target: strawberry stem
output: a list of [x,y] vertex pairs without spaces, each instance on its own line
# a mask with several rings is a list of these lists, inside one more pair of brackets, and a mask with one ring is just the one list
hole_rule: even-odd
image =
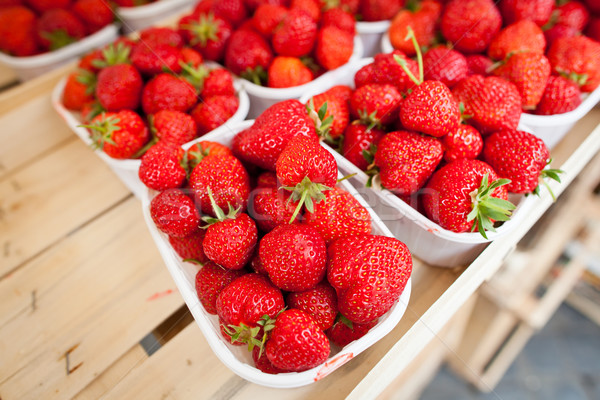
[[478,189],[474,190],[471,194],[472,202],[472,210],[467,217],[467,221],[473,221],[471,232],[477,229],[482,236],[487,239],[486,231],[496,232],[492,221],[505,221],[509,220],[513,210],[516,208],[514,204],[506,200],[495,197],[493,195],[494,190],[511,182],[509,179],[498,179],[488,184],[489,174],[486,173],[482,179],[481,183]]
[[325,200],[325,196],[323,192],[329,190],[334,189],[319,183],[313,183],[308,176],[305,176],[302,181],[295,186],[284,186],[283,188],[292,192],[288,199],[288,202],[292,201],[298,201],[298,204],[289,222],[291,224],[295,220],[303,205],[305,206],[308,212],[313,213],[314,211],[314,203],[318,203],[323,200]]
[[208,224],[201,228],[206,229],[211,225],[216,223],[224,221],[227,219],[235,219],[238,213],[241,209],[241,207],[234,209],[230,203],[228,203],[228,212],[226,215],[216,202],[213,196],[212,191],[208,186],[207,190],[211,205],[216,216],[216,218],[211,216],[206,216],[201,219]]
[[405,39],[406,40],[411,39],[412,42],[416,52],[418,64],[419,72],[419,84],[423,82],[424,78],[422,53],[420,47],[418,43],[415,35],[413,30],[410,26],[407,28],[408,32],[408,33]]

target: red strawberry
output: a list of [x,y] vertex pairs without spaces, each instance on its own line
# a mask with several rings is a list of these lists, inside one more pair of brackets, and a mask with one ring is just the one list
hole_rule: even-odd
[[478,53],[484,51],[488,46],[492,40],[498,33],[502,24],[502,19],[498,10],[492,0],[452,0],[446,4],[442,14],[441,21],[441,31],[445,38],[453,43],[455,48],[464,53]]
[[344,347],[348,344],[364,336],[378,323],[379,319],[376,319],[365,324],[353,323],[346,319],[347,323],[342,320],[346,317],[341,317],[330,329],[325,332],[333,343],[340,347]]
[[437,47],[429,50],[423,57],[423,61],[424,79],[429,80],[436,80],[440,81],[450,88],[468,75],[468,67],[466,57],[454,50],[444,47]]
[[201,54],[197,51],[189,47],[181,47],[181,52],[184,64],[188,65],[195,69],[197,69],[203,64],[204,60]]
[[330,351],[329,342],[326,336],[312,317],[303,311],[295,309],[285,311],[278,316],[273,329],[267,342],[265,351],[268,359],[277,368],[288,371],[294,371],[298,372],[310,369],[323,363],[327,360]]
[[386,134],[379,142],[373,164],[378,168],[382,186],[398,195],[411,195],[424,185],[443,157],[442,145],[438,139],[407,131],[397,131]]
[[61,8],[63,9],[68,8],[72,1],[73,0],[25,0],[24,2],[31,8],[40,14],[52,9]]
[[440,17],[442,10],[442,6],[440,2],[436,1],[427,0],[422,2],[412,9],[406,8],[399,11],[392,20],[389,30],[389,38],[391,43],[394,48],[402,51],[408,56],[414,56],[416,53],[413,45],[410,40],[407,40],[408,28],[412,29],[417,40],[421,46],[429,46],[434,42],[437,28],[437,23]]
[[344,134],[344,138],[342,144],[342,154],[351,162],[363,171],[367,170],[369,164],[373,162],[375,152],[374,150],[379,142],[385,134],[385,131],[375,128],[370,128],[366,125],[355,122],[347,126]]
[[290,0],[290,6],[289,4],[290,9],[301,9],[311,16],[312,19],[317,22],[321,19],[321,9],[322,5],[320,0]]
[[63,92],[63,96],[62,101],[64,106],[68,109],[76,111],[80,111],[86,104],[94,101],[94,97],[96,76],[92,73],[86,70],[79,69],[68,76]]
[[249,178],[248,174],[238,159],[230,155],[217,155],[204,158],[193,170],[189,179],[189,185],[194,192],[196,200],[202,212],[209,215],[215,216],[208,193],[209,188],[211,190],[217,205],[222,208],[227,208],[230,203],[234,208],[241,207],[241,211],[245,210],[250,191]]
[[128,64],[117,64],[102,69],[97,75],[96,96],[103,108],[109,111],[117,111],[125,109],[135,110],[139,106],[142,93],[143,83],[142,77],[136,68]]
[[334,7],[336,8],[331,8],[324,11],[320,21],[321,27],[334,26],[338,28],[349,33],[353,38],[356,30],[355,26],[356,22],[353,14],[343,9],[344,8]]
[[568,75],[580,83],[581,92],[589,92],[594,90],[600,83],[600,43],[588,38],[584,36],[579,36],[568,38],[561,38],[555,41],[548,51],[547,56],[554,72]]
[[206,141],[201,141],[193,144],[187,151],[187,157],[190,170],[192,170],[205,158],[209,156],[216,155],[228,155],[233,156],[233,154],[229,148],[221,144],[216,142]]
[[317,323],[320,329],[324,331],[330,328],[333,324],[338,313],[336,293],[334,289],[324,280],[311,289],[305,291],[289,293],[286,298],[286,302],[289,308],[295,309],[299,309],[307,313],[313,317]]
[[184,150],[177,146],[169,143],[160,143],[153,146],[142,156],[138,174],[141,181],[149,188],[160,191],[180,187],[184,184],[186,177],[185,161],[183,160]]
[[273,88],[284,88],[298,86],[312,81],[314,77],[312,71],[307,66],[303,64],[300,58],[292,57],[276,56],[272,61],[272,62],[268,69],[268,75],[267,86]]
[[152,126],[151,128],[153,132],[160,141],[174,144],[180,146],[192,140],[196,137],[196,124],[192,117],[189,115],[179,111],[165,110],[161,110],[152,116],[151,121]]
[[293,57],[301,57],[309,54],[314,47],[317,35],[317,24],[307,12],[301,9],[295,8],[289,11],[281,23],[275,30],[272,37],[272,43],[274,51],[279,55]]
[[200,95],[204,98],[220,95],[225,96],[235,96],[235,91],[232,74],[227,70],[223,68],[215,68],[209,72],[207,76],[204,78]]
[[402,100],[402,96],[395,86],[388,84],[367,84],[355,90],[350,100],[350,110],[353,117],[379,125],[386,125],[394,123],[398,117],[398,112]]
[[223,289],[236,279],[248,272],[241,270],[233,270],[224,268],[210,261],[203,265],[196,275],[195,280],[195,286],[198,297],[206,312],[213,315],[217,314],[216,302],[219,295]]
[[93,33],[112,23],[115,19],[113,11],[105,0],[76,0],[72,6],[72,10],[85,25],[88,33]]
[[[406,65],[413,75],[418,76],[418,63],[408,58],[405,54],[398,50],[394,50],[392,53],[375,55],[374,60],[374,75],[369,83],[378,83],[382,84],[387,83],[395,86],[401,94],[405,94],[408,90],[413,88],[414,82],[396,60],[399,56],[406,64]],[[363,85],[356,85],[358,87]]]
[[506,221],[515,207],[507,201],[507,194],[506,185],[510,181],[499,178],[490,165],[479,160],[461,159],[447,164],[434,173],[426,186],[426,190],[423,195],[423,204],[425,212],[428,218],[437,223],[443,228],[458,233],[478,230],[483,237],[487,238],[486,231],[495,231],[493,221]]
[[468,119],[469,124],[473,125],[481,134],[485,135],[503,128],[510,128],[514,129],[518,124],[521,114],[521,97],[516,87],[511,83],[500,77],[484,77],[480,75],[474,75],[460,81],[453,89],[452,92],[458,102],[462,102],[464,106],[464,113],[472,117]]
[[166,70],[172,73],[176,74],[180,73],[182,69],[183,57],[180,49],[176,47],[166,44],[156,44],[149,46],[144,42],[140,41],[133,49],[131,55],[132,64],[143,74],[147,76],[153,76],[161,73]]
[[328,249],[329,258],[327,268],[327,279],[336,290],[338,298],[338,309],[347,319],[355,323],[367,323],[378,318],[390,310],[400,297],[412,272],[412,259],[409,251],[405,244],[395,238],[375,235],[361,235],[342,238],[331,243]]
[[264,171],[257,176],[256,181],[256,188],[278,188],[278,186],[277,177],[275,173],[271,171]]
[[370,63],[360,68],[355,74],[354,79],[355,87],[358,88],[367,84],[376,82],[376,69],[374,63]]
[[88,127],[91,132],[91,138],[94,143],[94,147],[99,148],[112,158],[121,159],[125,159],[130,158],[140,151],[149,139],[149,132],[144,122],[137,113],[129,110],[124,110],[117,112],[109,112],[103,113],[93,119]]
[[247,11],[243,0],[219,0],[212,3],[211,11],[217,16],[229,22],[233,27],[240,25],[243,21],[247,19]]
[[150,80],[143,88],[141,100],[143,110],[147,114],[154,114],[162,110],[171,110],[185,112],[191,109],[197,102],[197,93],[195,88],[188,82],[185,79],[165,73],[161,73]]
[[278,5],[264,3],[259,5],[252,18],[252,24],[255,30],[269,40],[276,26],[287,16],[288,8]]
[[209,14],[205,14],[195,15],[193,14],[182,17],[178,23],[179,29],[179,33],[183,36],[187,43],[202,54],[203,58],[208,60],[219,61],[223,59],[228,41],[232,35],[233,30],[230,24],[222,18]]
[[554,0],[529,0],[525,1],[521,0],[503,0],[500,5],[500,9],[503,19],[506,24],[511,24],[518,21],[526,19],[535,22],[537,25],[542,26],[547,23],[550,18],[554,4]]
[[550,28],[544,31],[545,40],[546,40],[547,47],[550,47],[554,41],[560,38],[567,37],[572,37],[577,36],[581,33],[569,26],[557,24]]
[[510,25],[502,29],[496,37],[491,42],[487,52],[490,57],[496,60],[504,60],[509,54],[523,51],[543,54],[546,46],[546,41],[543,32],[539,26],[533,22],[528,20],[521,20]]
[[331,96],[347,103],[349,103],[351,97],[353,92],[353,89],[348,86],[344,85],[336,85],[323,92],[328,94],[328,96]]
[[[293,216],[298,203],[289,199],[290,195],[288,192],[278,190],[276,182],[271,186],[260,186],[266,184],[262,182],[257,189],[253,191],[250,199],[249,214],[253,217],[261,231],[265,232],[269,232],[278,226],[289,223]],[[293,221],[298,221],[300,216],[298,214]],[[272,174],[273,178],[276,180],[275,174]]]
[[65,9],[60,9],[56,8],[44,12],[37,21],[37,27],[38,43],[44,48],[52,51],[68,45],[77,41],[86,35],[86,30],[84,24],[71,12]]
[[257,369],[264,373],[273,374],[283,373],[288,371],[275,367],[269,360],[266,354],[260,346],[255,346],[252,352],[252,357],[254,362]]
[[371,218],[367,209],[358,202],[353,195],[341,188],[336,187],[331,190],[326,192],[324,201],[320,202],[314,206],[314,212],[305,214],[305,223],[315,228],[327,243],[339,238],[347,236],[366,234],[371,234]]
[[36,25],[37,19],[35,14],[27,8],[22,6],[14,6],[0,9],[0,50],[14,56],[22,57],[36,54],[39,50],[39,46],[36,39]]
[[198,131],[198,135],[201,136],[213,130],[222,125],[234,115],[237,110],[240,102],[236,96],[226,95],[218,95],[206,98],[193,109],[190,114],[196,123]]
[[483,147],[483,141],[481,135],[476,129],[469,125],[460,124],[456,131],[449,133],[441,139],[444,152],[444,160],[448,162],[464,158],[474,159],[478,157]]
[[600,42],[600,17],[594,16],[592,16],[589,22],[585,31],[585,35],[598,42]]
[[360,3],[359,13],[362,17],[364,21],[379,21],[392,19],[396,15],[403,5],[404,1],[400,0],[361,0]]
[[273,58],[273,53],[269,45],[261,35],[255,32],[246,29],[234,32],[231,37],[225,53],[225,66],[235,74],[255,83],[260,84],[266,81],[266,72]]
[[328,70],[333,70],[347,63],[352,55],[354,46],[354,38],[352,34],[334,26],[327,26],[320,29],[317,34],[315,52],[316,59],[320,66]]
[[589,21],[590,14],[585,5],[578,1],[568,1],[556,6],[551,17],[551,22],[553,22],[557,25],[569,26],[579,32],[583,31]]
[[299,224],[285,224],[278,226],[264,236],[259,245],[259,257],[273,284],[285,291],[304,291],[312,288],[324,278],[326,270],[327,251],[325,242],[318,231],[311,226]]
[[144,29],[139,32],[140,40],[150,47],[152,47],[157,44],[173,46],[173,47],[182,48],[184,45],[184,39],[177,30],[169,27],[162,27],[155,26]]
[[152,199],[150,206],[150,212],[152,219],[159,230],[173,237],[185,237],[190,235],[199,229],[200,217],[193,200],[180,189],[172,189],[161,192]]
[[[334,92],[329,90],[320,94],[314,96],[308,101],[307,106],[313,117],[319,120],[321,125],[318,129],[320,136],[331,140],[335,140],[341,136],[348,125],[350,117],[348,102],[344,97],[340,97]],[[319,118],[318,111],[326,104],[326,112]],[[318,114],[315,117],[314,113]]]
[[198,229],[188,236],[180,237],[169,236],[169,242],[178,255],[184,260],[193,260],[198,263],[204,263],[208,261],[208,259],[204,253],[202,244],[205,236],[205,231],[201,229]]
[[540,115],[548,115],[559,114],[571,111],[578,107],[582,103],[581,92],[577,84],[572,81],[561,76],[549,76],[544,92],[536,109],[536,113]]
[[493,61],[489,58],[483,55],[468,55],[466,58],[468,68],[468,72],[467,76],[475,75],[479,75],[486,76],[490,74],[486,71],[493,65]]
[[544,170],[550,159],[549,151],[543,141],[532,134],[524,131],[506,129],[494,133],[486,138],[483,151],[483,159],[492,166],[499,176],[510,180],[506,187],[509,192],[516,193],[539,193],[539,184],[543,178],[548,177],[560,181],[557,174],[562,171],[554,170]]
[[594,14],[599,14],[600,12],[600,2],[597,1],[599,0],[584,0],[585,5],[587,6],[590,11]]

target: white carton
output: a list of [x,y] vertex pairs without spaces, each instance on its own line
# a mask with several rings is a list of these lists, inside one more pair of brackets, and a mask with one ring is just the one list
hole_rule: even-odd
[[32,79],[49,71],[67,63],[80,56],[96,48],[101,47],[117,39],[119,26],[111,24],[98,31],[85,37],[78,41],[54,51],[27,57],[15,57],[0,52],[0,62],[12,68],[15,72],[20,80],[25,81]]
[[183,10],[191,9],[196,3],[196,1],[190,0],[160,0],[146,5],[133,7],[117,7],[116,13],[121,21],[125,33],[129,33],[140,30],[153,25],[162,20]]
[[372,57],[376,54],[382,52],[381,43],[382,36],[388,31],[391,23],[388,19],[384,21],[370,22],[356,22],[356,30],[363,43],[364,50],[363,57]]
[[381,37],[380,48],[382,53],[390,53],[394,51],[394,48],[389,38],[389,30],[387,30]]
[[[139,179],[138,172],[141,162],[139,159],[131,159],[123,160],[115,159],[109,156],[101,150],[95,150],[95,152],[114,172],[129,189],[134,193],[136,197],[141,198],[146,191],[146,187]],[[63,78],[56,86],[53,90],[51,99],[54,108],[72,130],[85,143],[90,146],[93,144],[87,129],[80,126],[82,122],[79,118],[79,114],[71,111],[65,108],[62,103],[62,95],[67,78]],[[239,101],[239,105],[237,110],[233,116],[229,119],[219,128],[228,129],[238,122],[242,121],[246,118],[249,107],[249,101],[247,93],[237,79],[234,82]],[[210,66],[215,64],[206,63]]]
[[[170,273],[210,347],[221,361],[236,374],[249,381],[264,386],[279,388],[290,388],[308,385],[321,379],[355,357],[390,332],[401,319],[407,307],[411,290],[410,278],[404,291],[398,301],[365,336],[338,350],[332,345],[332,353],[325,363],[307,371],[272,375],[264,373],[255,368],[251,356],[246,347],[230,345],[221,334],[217,317],[206,312],[199,301],[195,288],[195,277],[199,266],[182,261],[170,245],[166,235],[158,231],[149,213],[150,202],[155,193],[147,190],[142,199],[142,209],[149,230]],[[237,124],[231,129],[219,128],[197,140],[211,140],[228,146],[236,133],[251,126],[255,121],[249,120]],[[373,234],[380,235],[393,236],[368,205],[346,180],[338,184],[356,196],[357,200],[371,213]]]

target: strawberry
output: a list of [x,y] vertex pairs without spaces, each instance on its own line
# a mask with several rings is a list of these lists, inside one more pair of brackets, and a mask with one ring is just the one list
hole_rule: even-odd
[[329,341],[314,319],[302,310],[294,309],[283,311],[277,318],[274,327],[266,344],[265,350],[267,357],[274,367],[287,371],[293,371],[298,372],[310,369],[323,363],[327,360],[330,350]]
[[560,181],[558,174],[563,171],[549,169],[545,171],[545,167],[550,161],[550,154],[542,139],[538,138],[532,134],[524,131],[503,129],[485,138],[483,153],[483,159],[492,166],[499,176],[510,180],[506,187],[509,192],[516,193],[539,193],[539,184],[546,177]]
[[142,157],[138,173],[140,180],[149,188],[159,191],[180,187],[184,184],[186,177],[185,161],[183,160],[184,152],[180,147],[169,143],[159,143],[149,148]]
[[299,292],[293,292],[288,294],[286,298],[286,303],[290,309],[299,309],[307,313],[313,317],[322,331],[329,329],[333,324],[338,313],[336,293],[334,289],[324,280],[317,284],[314,288]]
[[427,184],[423,196],[423,207],[428,218],[437,223],[443,228],[458,233],[477,230],[483,237],[487,239],[486,231],[494,231],[494,221],[505,221],[509,219],[511,212],[515,207],[512,203],[508,202],[506,186],[510,181],[506,179],[499,179],[492,167],[486,163],[478,160],[460,159],[447,164],[435,172]]
[[93,52],[89,56],[84,58],[80,63],[80,67],[87,69],[93,72],[97,72],[104,68],[120,64],[131,64],[130,56],[132,49],[137,43],[127,38],[122,37],[104,47],[104,48],[97,50],[100,54]]
[[271,37],[272,33],[277,25],[284,19],[288,11],[288,8],[278,5],[264,3],[259,5],[252,18],[252,25],[255,30],[268,40]]
[[326,334],[334,344],[340,347],[344,347],[350,343],[361,338],[365,335],[378,323],[379,319],[373,320],[364,324],[352,323],[344,317],[342,315],[334,324],[331,328],[326,331]]
[[228,155],[233,156],[233,154],[229,148],[221,144],[216,142],[206,141],[200,141],[193,144],[187,151],[187,157],[190,170],[192,170],[205,158],[212,155]]
[[139,40],[151,47],[158,44],[163,45],[167,45],[179,48],[181,48],[185,45],[184,39],[178,31],[174,28],[153,26],[153,27],[146,28],[139,32],[140,39]]
[[300,9],[306,12],[315,22],[319,22],[321,18],[321,0],[290,0],[289,9]]
[[191,116],[196,123],[198,131],[198,135],[201,136],[213,130],[222,125],[234,115],[237,110],[240,102],[236,96],[228,95],[218,95],[206,98],[195,107],[190,113]]
[[580,90],[576,83],[561,76],[549,76],[544,92],[538,104],[535,112],[540,115],[548,115],[559,114],[571,111],[578,107],[582,102]]
[[192,117],[189,115],[179,111],[165,110],[159,111],[150,118],[152,131],[160,141],[174,144],[180,146],[194,139],[197,131],[196,124]]
[[342,155],[363,171],[367,170],[369,164],[373,162],[374,150],[379,142],[385,136],[385,131],[375,128],[370,128],[366,125],[355,121],[347,127],[344,133],[344,138],[342,144]]
[[422,46],[429,46],[434,42],[436,33],[437,23],[441,15],[442,9],[441,3],[437,1],[426,0],[411,8],[406,8],[399,11],[392,20],[389,30],[389,38],[391,43],[394,48],[402,51],[408,56],[414,56],[416,53],[413,45],[407,38],[409,26],[413,30],[418,43]]
[[403,5],[404,1],[400,0],[361,0],[360,3],[359,13],[362,17],[364,21],[379,21],[392,19],[400,10]]
[[205,234],[205,230],[199,229],[187,236],[181,237],[169,236],[169,243],[178,255],[184,260],[192,260],[197,263],[204,263],[208,261],[208,259],[204,253],[203,246],[202,246]]
[[162,110],[171,110],[185,112],[191,109],[197,102],[197,93],[195,88],[183,78],[165,73],[161,73],[147,82],[143,89],[141,99],[143,111],[147,114],[154,114]]
[[94,101],[94,97],[96,76],[87,70],[80,69],[68,75],[68,77],[63,92],[62,102],[67,109],[75,111],[81,111],[85,104],[89,103]]
[[222,60],[225,54],[227,43],[233,33],[233,29],[229,22],[212,14],[204,14],[196,15],[193,14],[182,17],[178,22],[179,32],[186,42],[196,50],[200,52],[205,59],[219,62],[218,61]]
[[380,140],[375,154],[374,163],[378,170],[382,186],[398,195],[404,196],[413,194],[424,185],[443,157],[442,145],[438,139],[407,131],[397,131],[389,133]]
[[241,269],[246,265],[254,253],[254,249],[256,245],[258,236],[256,225],[254,221],[246,214],[234,209],[229,204],[229,211],[226,215],[221,208],[215,202],[209,187],[208,194],[214,213],[216,217],[204,217],[203,221],[209,225],[202,227],[206,229],[206,233],[203,244],[205,255],[214,262],[228,269]]
[[235,27],[240,25],[243,21],[247,19],[247,11],[243,0],[221,0],[212,2],[211,10],[215,15],[225,20]]
[[84,125],[91,131],[91,138],[94,143],[94,147],[98,148],[105,152],[108,156],[118,159],[126,159],[134,157],[143,147],[149,139],[149,132],[144,122],[137,113],[129,110],[122,110],[118,112],[105,112],[94,118],[89,125]]
[[76,16],[85,24],[88,34],[93,33],[112,23],[115,18],[113,11],[108,3],[103,0],[76,0],[73,4],[71,9]]
[[273,53],[270,46],[260,34],[249,30],[238,30],[233,33],[226,48],[225,59],[225,66],[235,74],[259,85],[266,80],[266,72],[273,58]]
[[466,53],[477,53],[485,51],[492,40],[498,33],[502,24],[502,19],[500,13],[492,0],[451,0],[446,5],[442,13],[441,22],[441,29],[442,33],[446,39],[453,43],[456,50]]
[[273,88],[284,88],[298,86],[312,81],[314,77],[312,71],[307,66],[303,64],[300,58],[292,57],[276,56],[272,61],[272,62],[268,69],[268,75],[267,86]]
[[180,189],[172,189],[161,192],[152,199],[150,206],[150,214],[157,228],[170,236],[182,238],[190,235],[199,229],[200,217],[193,200]]
[[330,88],[324,92],[331,96],[347,103],[349,103],[351,97],[353,92],[352,88],[346,85],[335,85]]
[[217,155],[204,158],[193,170],[189,179],[189,186],[193,190],[198,205],[203,213],[214,216],[214,212],[212,206],[208,193],[209,188],[211,190],[217,205],[222,208],[227,208],[230,203],[234,207],[241,207],[240,211],[245,211],[250,190],[249,177],[247,172],[238,159],[230,155]]
[[350,100],[350,107],[351,115],[355,118],[361,118],[361,120],[370,122],[379,126],[393,124],[398,118],[398,112],[402,100],[402,96],[395,86],[388,84],[367,84],[356,89],[353,94]]
[[75,14],[65,9],[60,9],[56,8],[44,12],[37,21],[37,35],[38,43],[45,49],[52,51],[68,45],[77,41],[86,35],[86,29],[84,25]]
[[280,24],[273,33],[271,42],[274,50],[278,55],[293,57],[301,57],[309,54],[314,47],[317,35],[317,24],[307,12],[299,8],[295,8],[290,10]]
[[180,49],[183,61],[183,63],[190,66],[195,69],[199,68],[203,64],[204,60],[200,52],[195,50],[190,47],[184,47]]
[[483,147],[483,141],[481,135],[476,129],[469,125],[460,124],[456,131],[451,132],[444,136],[441,140],[444,151],[444,161],[449,162],[464,158],[474,159],[478,157]]
[[536,24],[529,20],[521,20],[502,29],[496,37],[491,42],[487,51],[488,55],[493,59],[498,60],[504,60],[509,54],[522,51],[543,54],[546,46],[546,41],[542,29]]
[[117,111],[125,109],[135,110],[139,107],[143,86],[143,81],[141,76],[136,68],[129,64],[118,64],[104,68],[98,73],[95,91],[96,96],[103,108],[109,111]]
[[511,24],[518,21],[526,19],[535,22],[537,25],[542,26],[547,23],[550,18],[554,4],[554,0],[529,0],[525,1],[521,0],[503,0],[500,5],[500,9],[503,19],[506,24]]
[[454,50],[444,47],[435,47],[426,52],[423,57],[423,61],[424,79],[429,80],[436,80],[440,81],[450,88],[467,76],[469,71],[466,57]]
[[195,276],[195,286],[198,297],[206,312],[213,315],[217,314],[216,302],[219,295],[223,289],[236,279],[245,274],[245,270],[237,270],[227,269],[220,266],[211,261],[209,261],[202,266]]
[[68,8],[72,2],[72,0],[25,0],[24,2],[31,8],[39,14],[41,14],[49,10],[61,8],[62,9]]
[[567,1],[555,6],[550,19],[550,23],[554,23],[554,26],[559,25],[568,26],[572,28],[577,32],[582,32],[588,24],[590,17],[590,13],[584,4],[578,1]]
[[322,14],[321,20],[320,21],[321,27],[333,26],[338,28],[349,33],[353,38],[356,30],[356,22],[353,14],[339,7],[336,7],[325,10]]
[[132,63],[140,72],[146,76],[153,76],[166,71],[176,74],[180,73],[182,69],[183,57],[180,49],[176,47],[166,44],[155,44],[149,47],[146,42],[141,41],[132,49],[131,58]]
[[544,33],[545,38],[547,47],[549,48],[555,40],[565,37],[572,37],[577,36],[581,33],[575,29],[569,26],[565,25],[557,24],[552,27],[545,30]]
[[0,9],[0,50],[14,56],[20,57],[33,55],[39,52],[39,46],[36,39],[36,25],[37,19],[35,14],[27,8],[22,6],[14,6]]
[[499,77],[485,77],[478,75],[474,75],[460,81],[453,89],[452,92],[458,102],[464,105],[465,113],[471,117],[467,121],[472,125],[483,135],[488,134],[502,128],[510,128],[514,129],[518,124],[521,114],[521,106],[522,102],[520,94],[515,85]]
[[327,26],[320,29],[317,34],[315,52],[316,59],[320,66],[328,70],[333,70],[347,63],[352,55],[354,46],[354,38],[352,34],[334,26]]
[[[272,186],[259,186],[266,184],[263,182],[252,192],[249,203],[249,214],[253,217],[261,231],[265,232],[269,232],[279,225],[287,224],[292,218],[298,203],[290,200],[290,194],[285,191],[278,190],[276,181]],[[298,221],[300,216],[297,214],[293,221]],[[275,173],[271,176],[276,180]]]
[[[398,50],[394,50],[392,53],[384,54],[376,54],[374,58],[374,75],[370,78],[368,83],[378,83],[383,84],[385,83],[394,85],[401,94],[404,94],[415,85],[409,76],[396,60],[399,57],[405,61],[406,65],[413,75],[418,75],[418,63],[409,58],[402,52]],[[357,88],[361,86],[363,85],[357,85]]]
[[305,223],[315,228],[327,243],[341,237],[371,233],[371,218],[369,213],[366,208],[359,203],[350,193],[343,189],[335,187],[331,190],[326,192],[324,201],[314,205],[314,212],[305,214]]
[[592,16],[585,30],[585,35],[598,42],[600,42],[600,17],[596,16]]
[[264,171],[257,176],[256,181],[256,188],[278,188],[278,186],[277,177],[275,173],[271,171]]
[[585,4],[588,8],[592,14],[600,14],[600,2],[597,1],[599,0],[583,0]]
[[547,56],[554,72],[567,75],[578,82],[582,92],[589,92],[594,90],[600,83],[600,48],[600,43],[588,38],[584,36],[578,36],[569,38],[561,38],[555,41],[548,51]]
[[[325,104],[325,114],[319,120],[322,125],[318,129],[320,136],[330,140],[334,140],[340,137],[344,132],[349,122],[350,114],[348,102],[344,97],[339,97],[334,91],[328,90],[320,94],[314,96],[308,101],[307,106],[310,112],[315,110],[318,118],[318,112]],[[323,121],[327,121],[330,116],[331,123],[325,126],[323,125]]]
[[409,251],[405,244],[395,238],[375,235],[361,235],[342,238],[331,243],[328,249],[327,279],[336,291],[338,298],[338,308],[341,314],[354,323],[367,323],[378,318],[387,312],[398,300],[404,289],[412,271],[412,259]]
[[275,171],[275,164],[281,152],[291,138],[300,135],[311,137],[318,139],[313,121],[309,117],[303,104],[296,100],[284,100],[269,107],[257,118],[251,128],[236,135],[232,143],[232,149],[236,156],[247,162],[268,170]]
[[252,352],[252,357],[254,362],[257,369],[264,373],[271,374],[275,374],[288,372],[284,370],[276,367],[268,359],[266,354],[260,346],[255,346]]
[[490,74],[486,71],[491,68],[494,62],[489,58],[483,55],[467,55],[466,58],[468,70],[467,76],[475,75],[479,75],[486,76]]
[[223,68],[215,68],[210,71],[203,81],[202,88],[199,94],[204,98],[220,95],[225,96],[235,96],[235,91],[232,74],[227,70]]
[[285,291],[302,291],[314,288],[316,284],[322,280],[326,271],[327,251],[325,242],[319,232],[311,226],[300,224],[284,224],[278,226],[264,236],[259,245],[259,258],[273,284]]

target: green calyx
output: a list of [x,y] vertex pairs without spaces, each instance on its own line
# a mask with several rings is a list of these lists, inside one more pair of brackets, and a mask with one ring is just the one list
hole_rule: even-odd
[[578,86],[582,86],[586,84],[589,78],[588,74],[579,74],[575,72],[571,71],[567,71],[563,69],[557,69],[557,71],[559,75],[576,83]]
[[[560,183],[561,182],[560,175],[565,171],[558,169],[552,169],[548,168],[541,171],[540,174],[539,180],[542,185],[546,187],[552,197],[553,201],[556,201],[556,197],[547,182],[546,178],[554,180]],[[540,185],[538,184],[532,193],[534,194],[540,196]],[[550,159],[545,166],[549,166],[553,159]]]
[[327,107],[327,102],[324,102],[318,111],[315,110],[314,102],[312,97],[306,107],[309,116],[313,121],[315,125],[316,131],[319,137],[329,142],[334,142],[329,133],[334,119],[333,115],[326,117]]
[[353,322],[351,321],[346,317],[340,313],[339,312],[336,319],[338,320],[335,322],[340,322],[347,326],[349,329],[353,330]]
[[362,109],[363,110],[358,110],[359,118],[358,122],[366,126],[368,131],[374,128],[383,129],[380,120],[377,116],[377,109],[370,114],[368,114],[366,110]]
[[202,220],[208,224],[201,228],[205,229],[214,224],[220,222],[224,221],[227,219],[235,219],[239,213],[241,209],[241,207],[234,209],[232,205],[228,203],[228,212],[226,215],[223,210],[217,205],[210,188],[207,188],[208,193],[212,208],[217,217],[207,216],[202,217]]
[[267,71],[261,66],[259,65],[254,68],[249,67],[239,75],[243,78],[257,85],[262,86],[267,82],[268,76]]
[[62,29],[58,29],[51,32],[42,32],[41,35],[42,37],[50,42],[49,49],[53,51],[66,46],[73,43],[77,41],[77,39],[69,35],[66,30]]
[[492,221],[505,221],[509,220],[513,210],[515,209],[515,205],[506,200],[498,198],[492,196],[494,190],[511,182],[509,179],[499,179],[489,183],[488,180],[489,176],[486,172],[478,189],[471,192],[472,204],[472,210],[467,217],[467,221],[473,221],[471,232],[477,229],[482,236],[487,239],[486,231],[496,232]]
[[192,32],[193,35],[190,41],[191,46],[199,45],[204,48],[209,41],[217,41],[218,37],[219,27],[212,13],[200,15],[199,20],[182,26],[182,28]]
[[80,125],[78,126],[88,128],[90,131],[92,142],[92,148],[102,150],[107,142],[112,145],[117,145],[112,138],[113,133],[121,129],[119,125],[120,119],[116,117],[103,114],[102,118],[92,124],[86,125]]
[[204,81],[210,72],[205,66],[201,65],[195,68],[193,66],[184,63],[180,60],[180,64],[182,68],[182,72],[181,76],[193,86],[198,90],[201,91],[204,85]]
[[313,213],[314,211],[314,203],[318,203],[326,198],[323,192],[328,190],[332,190],[333,188],[327,186],[319,183],[313,183],[306,175],[302,181],[295,186],[285,186],[282,188],[292,192],[288,199],[288,202],[293,201],[298,201],[298,204],[289,222],[289,223],[293,223],[304,204],[308,212]]
[[112,43],[102,50],[103,59],[97,59],[92,61],[92,65],[97,68],[103,68],[119,64],[130,64],[130,58],[129,58],[131,49],[123,43],[119,42],[120,43]]
[[[250,327],[242,323],[239,325],[233,325],[223,326],[223,329],[228,336],[230,336],[231,343],[244,343],[248,345],[248,349],[251,353],[256,345],[259,347],[259,359],[262,354],[270,331],[275,327],[275,320],[265,314],[260,319],[255,327]],[[259,338],[261,332],[264,334]]]
[[85,90],[86,95],[91,95],[95,93],[95,89],[97,81],[96,75],[90,71],[85,69],[77,69],[77,74],[76,81],[86,86],[86,92]]
[[424,81],[423,62],[422,52],[420,48],[413,30],[410,26],[407,29],[408,33],[404,40],[411,40],[416,51],[419,73],[418,79],[413,74],[408,67],[406,62],[403,58],[396,54],[394,55],[394,59],[401,67],[408,76],[416,85],[420,85]]

